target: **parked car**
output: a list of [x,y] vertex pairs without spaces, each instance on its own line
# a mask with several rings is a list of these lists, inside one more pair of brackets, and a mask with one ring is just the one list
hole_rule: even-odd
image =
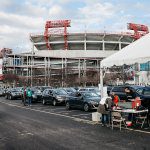
[[34,87],[42,92],[46,89],[52,89],[52,87],[48,86],[36,86],[38,87]]
[[140,97],[142,101],[141,100],[141,105],[144,106],[144,107],[149,109],[149,113],[150,111],[150,86],[145,86],[147,87],[140,87],[136,89],[136,93],[138,97],[139,96]]
[[4,96],[5,94],[5,89],[4,88],[0,88],[0,96]]
[[77,92],[71,95],[66,102],[66,109],[68,110],[72,108],[75,108],[82,109],[87,112],[88,111],[92,109],[97,109],[98,105],[99,105],[100,97],[100,96],[93,92],[89,92],[85,91],[87,92]]
[[127,95],[126,91],[125,93],[125,88],[129,88],[127,89],[131,90],[136,94],[135,92],[137,89],[142,87],[143,86],[133,85],[122,85],[120,86],[115,86],[111,89],[110,93],[114,92],[117,96],[118,95],[120,100],[130,101],[128,100],[131,99],[132,99],[132,94],[131,96]]
[[68,88],[62,88],[69,94],[76,92],[76,90],[75,89],[71,87],[66,87]]
[[46,89],[43,91],[42,98],[42,102],[44,106],[46,103],[50,103],[54,105],[52,106],[56,106],[58,104],[65,104],[66,100],[68,96],[68,94],[62,89]]
[[11,88],[7,90],[6,93],[6,99],[11,99],[9,100],[15,99],[22,98],[22,89],[20,88]]
[[32,102],[35,102],[42,101],[42,94],[41,90],[40,90],[36,88],[31,88],[32,94]]

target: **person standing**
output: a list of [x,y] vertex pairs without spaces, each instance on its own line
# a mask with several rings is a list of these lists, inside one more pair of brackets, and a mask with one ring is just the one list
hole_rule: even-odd
[[111,94],[113,103],[115,107],[117,107],[120,100],[118,96],[119,95],[116,95],[113,91]]
[[23,101],[22,101],[25,107],[26,105],[26,101],[27,97],[26,88],[24,88],[23,91],[23,98],[22,96]]
[[102,114],[101,123],[102,121],[102,126],[107,126],[109,122],[109,118],[108,117],[109,113],[108,108],[108,103],[107,105],[106,101],[108,97],[104,97],[100,100],[99,105],[97,111]]
[[28,103],[29,106],[31,106],[32,100],[32,92],[30,88],[27,90]]

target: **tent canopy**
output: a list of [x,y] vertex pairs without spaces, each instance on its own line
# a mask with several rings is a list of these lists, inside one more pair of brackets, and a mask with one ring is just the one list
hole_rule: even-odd
[[124,64],[129,65],[137,63],[144,63],[150,61],[150,33],[149,33],[138,40],[132,43],[124,48],[118,52],[106,58],[101,61],[101,68],[107,67],[111,67],[115,65],[118,66],[122,66]]

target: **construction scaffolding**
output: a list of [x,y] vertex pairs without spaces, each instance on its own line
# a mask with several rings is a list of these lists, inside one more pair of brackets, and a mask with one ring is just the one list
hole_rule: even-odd
[[[97,58],[88,59],[86,58],[65,58],[43,57],[39,57],[32,55],[23,55],[25,56],[17,55],[9,55],[7,59],[7,64],[5,64],[4,77],[6,82],[10,82],[11,85],[16,86],[36,86],[40,85],[58,87],[79,86],[90,86],[95,85],[97,86],[100,82],[100,63],[101,59]],[[11,75],[11,81],[10,79],[9,81],[10,77]]]

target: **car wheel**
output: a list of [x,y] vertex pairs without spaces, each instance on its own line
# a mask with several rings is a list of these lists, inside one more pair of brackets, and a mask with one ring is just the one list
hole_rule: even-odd
[[89,110],[89,105],[86,103],[85,103],[83,108],[85,112],[88,112]]
[[53,100],[52,104],[54,105],[52,106],[56,106],[57,104],[56,100]]
[[43,105],[47,104],[46,103],[45,99],[43,99],[42,102]]
[[71,108],[69,102],[67,102],[66,105],[66,110],[70,110]]

